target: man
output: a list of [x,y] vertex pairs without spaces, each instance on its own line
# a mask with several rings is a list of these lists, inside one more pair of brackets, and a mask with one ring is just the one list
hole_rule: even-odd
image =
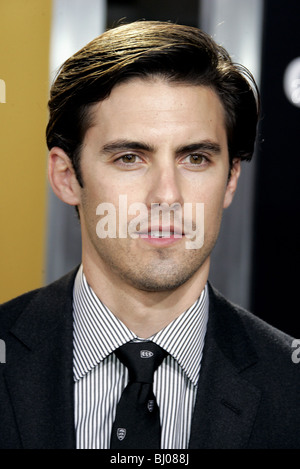
[[[52,87],[49,104],[50,116],[47,131],[49,154],[49,179],[56,196],[78,210],[82,234],[82,265],[50,286],[25,294],[1,307],[1,337],[6,343],[7,357],[1,380],[1,424],[0,441],[3,448],[116,448],[114,441],[122,447],[176,449],[201,448],[300,448],[299,370],[292,360],[292,339],[227,301],[208,284],[210,256],[218,235],[223,209],[230,205],[237,186],[242,160],[252,159],[258,114],[258,97],[254,80],[244,67],[234,65],[226,52],[198,29],[169,23],[143,21],[117,27],[103,34],[66,61]],[[124,389],[134,381],[119,353],[125,343],[142,345],[141,356],[145,365],[156,343],[164,355],[154,374],[153,385],[149,382],[153,398],[148,401],[149,418],[154,408],[159,410],[159,445],[148,446],[147,423],[130,435],[130,421],[118,425],[118,404],[126,393]],[[128,420],[135,417],[133,408],[129,407]]]

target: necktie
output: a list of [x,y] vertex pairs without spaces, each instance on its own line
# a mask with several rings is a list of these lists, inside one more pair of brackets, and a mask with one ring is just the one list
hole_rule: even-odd
[[162,348],[152,342],[129,342],[115,351],[115,353],[122,363],[128,368],[129,376],[129,382],[122,394],[119,402],[117,408],[115,421],[113,425],[111,437],[111,449],[159,449],[161,432],[159,414],[159,409],[153,391],[153,374],[167,354]]

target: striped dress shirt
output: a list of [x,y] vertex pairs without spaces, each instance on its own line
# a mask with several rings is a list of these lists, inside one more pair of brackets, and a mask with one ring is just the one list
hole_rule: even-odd
[[[138,337],[123,324],[99,299],[88,284],[81,265],[75,280],[73,296],[74,331],[74,367],[76,448],[81,449],[109,449],[111,432],[116,412],[117,404],[128,381],[128,370],[117,358],[113,352],[124,343],[133,340],[145,340]],[[169,354],[154,374],[153,390],[159,407],[162,430],[161,439],[161,449],[184,449],[188,448],[193,410],[195,401],[208,315],[208,295],[206,285],[200,296],[194,304],[166,327],[148,339],[165,349]]]

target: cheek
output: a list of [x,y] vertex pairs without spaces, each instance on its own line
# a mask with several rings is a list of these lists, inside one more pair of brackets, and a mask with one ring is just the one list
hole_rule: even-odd
[[226,189],[225,187],[214,188],[216,190],[211,191],[205,195],[204,200],[204,209],[206,228],[209,228],[210,226],[219,225],[222,217],[223,210],[224,200]]
[[[112,184],[109,183],[109,179],[104,177],[102,180],[99,178],[85,185],[85,200],[89,201],[89,205],[96,206],[101,203],[111,203],[117,208],[119,194],[121,194],[120,187],[116,187]],[[106,179],[105,182],[103,179]]]

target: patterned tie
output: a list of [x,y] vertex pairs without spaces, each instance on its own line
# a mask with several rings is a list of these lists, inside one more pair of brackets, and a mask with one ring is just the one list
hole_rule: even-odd
[[152,389],[154,373],[167,354],[162,348],[152,342],[129,342],[115,351],[115,353],[122,363],[128,368],[129,376],[129,382],[122,394],[119,402],[117,408],[115,421],[113,425],[111,437],[111,449],[159,449],[161,431],[159,413],[159,409]]

